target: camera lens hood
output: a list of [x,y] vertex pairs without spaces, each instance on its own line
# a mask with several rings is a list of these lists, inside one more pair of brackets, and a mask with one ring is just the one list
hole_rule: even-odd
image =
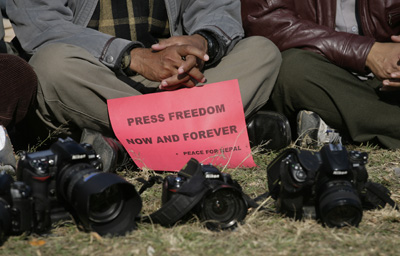
[[208,192],[200,203],[200,206],[198,211],[198,215],[201,221],[204,221],[207,228],[211,230],[219,230],[234,229],[240,223],[245,219],[249,207],[247,201],[244,197],[242,191],[235,187],[224,185],[215,187],[212,191]]
[[324,185],[324,188],[320,196],[318,201],[319,207],[319,216],[323,223],[329,227],[338,227],[338,228],[346,226],[358,226],[362,219],[363,211],[361,201],[356,190],[353,188],[351,183],[347,181],[331,181]]
[[71,192],[66,200],[70,204],[74,211],[73,212],[78,218],[78,222],[82,224],[85,230],[92,230],[102,235],[110,234],[111,235],[123,235],[130,231],[134,230],[136,227],[135,219],[141,210],[142,206],[142,201],[134,186],[121,177],[115,174],[99,172],[96,169],[95,172],[83,176],[77,181],[69,185]]

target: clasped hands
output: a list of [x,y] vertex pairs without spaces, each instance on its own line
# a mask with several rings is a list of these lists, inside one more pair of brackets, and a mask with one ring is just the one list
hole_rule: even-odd
[[367,58],[366,65],[378,79],[382,80],[383,85],[381,89],[383,91],[400,90],[400,35],[396,36],[392,36],[391,38],[393,42],[387,43],[381,43],[377,42],[373,45]]
[[209,60],[207,53],[207,39],[197,34],[189,36],[176,36],[163,40],[149,48],[136,48],[131,51],[131,61],[130,68],[150,80],[160,82],[159,88],[163,90],[174,90],[183,87],[193,87],[198,83],[203,83],[206,79],[202,71],[205,62]]

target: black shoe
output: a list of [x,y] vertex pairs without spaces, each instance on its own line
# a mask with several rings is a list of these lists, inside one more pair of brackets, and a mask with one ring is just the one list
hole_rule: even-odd
[[121,144],[115,139],[108,137],[103,136],[101,133],[88,129],[84,129],[82,133],[80,143],[86,143],[91,144],[96,152],[99,156],[102,163],[102,168],[104,172],[115,172],[117,168],[118,164],[122,163],[125,159],[127,157],[127,153]]
[[288,146],[291,142],[291,130],[288,119],[283,115],[276,112],[260,110],[247,121],[247,128],[251,147],[257,146],[261,146],[262,149],[278,150]]

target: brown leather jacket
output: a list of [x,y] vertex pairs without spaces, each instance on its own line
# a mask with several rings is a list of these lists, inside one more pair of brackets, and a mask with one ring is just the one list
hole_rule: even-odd
[[364,36],[335,31],[336,0],[242,0],[242,13],[243,25],[247,36],[260,35],[267,37],[277,45],[281,51],[291,48],[300,48],[318,52],[338,66],[355,71],[361,74],[365,72],[365,62],[371,48],[375,41],[382,42],[391,42],[390,35],[400,35],[400,0],[357,0],[357,7],[361,29]]

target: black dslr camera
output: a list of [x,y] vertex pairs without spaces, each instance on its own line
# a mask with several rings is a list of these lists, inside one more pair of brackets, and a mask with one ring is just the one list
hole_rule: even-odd
[[135,228],[135,216],[140,212],[142,205],[141,200],[133,185],[117,175],[112,173],[105,173],[98,169],[100,162],[91,145],[87,144],[79,144],[69,138],[65,140],[60,139],[47,150],[31,153],[23,152],[17,165],[17,181],[13,181],[12,177],[4,173],[0,175],[0,233],[6,236],[28,232],[42,233],[49,230],[53,220],[57,220],[63,210],[70,213],[79,227],[87,231],[92,230],[101,234],[121,235]]
[[169,175],[165,177],[163,181],[162,202],[162,207],[150,216],[153,222],[159,223],[165,226],[170,226],[174,224],[179,220],[184,220],[193,214],[197,215],[201,221],[204,221],[207,228],[211,230],[215,230],[234,229],[238,223],[242,222],[247,214],[248,204],[240,186],[229,174],[221,172],[215,167],[211,165],[202,165],[196,160],[192,158],[182,170],[176,175]]
[[277,202],[277,211],[291,217],[299,219],[305,216],[315,218],[321,221],[323,225],[330,227],[358,226],[362,219],[363,209],[383,208],[387,202],[394,206],[394,202],[390,199],[390,192],[382,185],[368,181],[368,174],[365,166],[368,160],[368,153],[356,151],[348,151],[340,144],[336,145],[331,144],[323,146],[319,152],[294,149],[287,149],[270,164],[267,170],[269,193]]
[[31,197],[32,192],[30,187],[28,187],[24,182],[15,182],[11,176],[3,171],[0,174],[0,245],[2,245],[8,235],[15,234],[15,235],[20,234],[26,231],[31,231],[33,228],[32,224],[33,206],[33,201]]

